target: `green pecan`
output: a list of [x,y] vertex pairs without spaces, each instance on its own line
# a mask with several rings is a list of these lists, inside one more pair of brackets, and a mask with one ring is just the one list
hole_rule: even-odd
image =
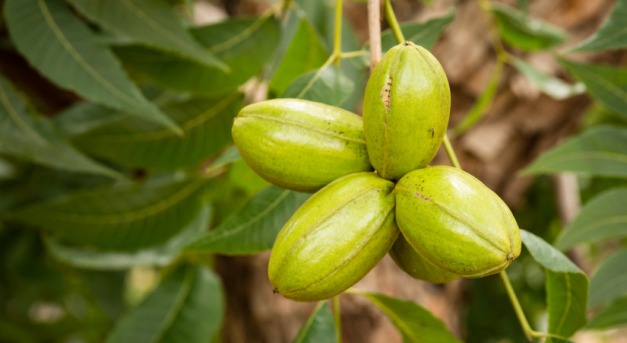
[[520,254],[521,244],[519,228],[510,210],[500,197],[477,179],[462,170],[446,166],[435,166],[413,171],[402,178],[395,187],[397,223],[406,240],[418,254],[440,268],[463,277],[480,277],[497,273],[503,270]]
[[232,129],[233,139],[242,157],[255,172],[268,181],[285,188],[299,191],[312,192],[340,177],[352,173],[372,170],[368,159],[363,130],[363,123],[360,116],[342,109],[320,103],[296,99],[274,99],[249,105],[243,108],[235,119]]
[[397,180],[410,171],[427,166],[432,161],[444,137],[449,120],[451,99],[449,86],[444,70],[434,56],[427,50],[410,42],[397,45],[388,51],[377,65],[369,79],[364,96],[363,111],[364,129],[370,161],[379,174],[386,179]]
[[315,301],[330,298],[344,291],[365,276],[389,250],[396,239],[399,232],[394,221],[394,183],[380,178],[375,173],[357,173],[346,176],[331,183],[316,193],[299,208],[282,229],[278,235],[270,257],[268,274],[275,291],[290,299],[300,301]]

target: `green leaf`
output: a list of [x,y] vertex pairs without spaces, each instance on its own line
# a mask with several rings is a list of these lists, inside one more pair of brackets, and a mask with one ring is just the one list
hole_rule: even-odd
[[491,3],[492,11],[502,38],[511,45],[527,51],[545,50],[556,46],[566,41],[568,37],[567,33],[560,28],[551,25],[545,22],[531,18],[524,13],[507,5],[499,3]]
[[173,261],[179,253],[187,244],[196,239],[204,233],[209,226],[212,214],[210,206],[203,206],[201,210],[193,221],[187,224],[180,232],[176,234],[162,245],[143,249],[130,253],[105,251],[75,246],[64,244],[53,236],[49,236],[45,237],[45,243],[48,250],[52,257],[64,263],[77,267],[102,270],[111,270],[126,269],[138,265],[165,266]]
[[241,254],[254,254],[271,248],[278,233],[285,223],[302,203],[308,198],[309,194],[299,193],[274,186],[270,186],[261,191],[250,200],[239,210],[228,218],[219,226],[188,246],[187,251],[197,253],[217,253],[230,255]]
[[622,297],[627,296],[627,262],[627,248],[614,253],[605,259],[592,276],[590,284],[590,291],[588,307],[591,308],[611,302]]
[[559,60],[565,68],[579,80],[585,84],[590,95],[600,102],[609,109],[619,114],[624,118],[627,118],[627,68],[621,68],[589,64],[578,63],[564,59]]
[[286,91],[290,84],[301,75],[305,73],[321,66],[327,58],[328,54],[319,37],[315,30],[306,18],[299,18],[298,25],[293,36],[282,57],[281,61],[277,67],[271,80],[270,87],[275,93],[280,94]]
[[67,136],[73,136],[82,134],[108,124],[115,122],[128,115],[120,111],[90,102],[80,102],[69,107],[54,118],[55,125]]
[[217,168],[230,164],[237,162],[241,160],[241,156],[235,145],[233,145],[228,148],[216,159],[213,162],[209,167],[210,169]]
[[[411,41],[425,48],[430,50],[446,27],[453,21],[455,14],[453,10],[446,15],[441,17],[433,18],[423,23],[416,23],[412,22],[406,23],[402,23],[400,26],[406,40]],[[390,28],[388,29],[381,34],[381,42],[383,53],[398,44]]]
[[83,150],[93,154],[118,163],[126,167],[143,168],[156,171],[195,167],[219,152],[231,142],[231,128],[234,117],[242,106],[243,96],[239,93],[233,93],[217,98],[198,98],[169,104],[162,107],[162,111],[169,114],[184,133],[182,137],[156,126],[138,122],[133,118],[127,117],[74,138],[74,143]]
[[423,342],[427,343],[434,342],[444,343],[451,342],[460,342],[445,326],[442,321],[434,316],[428,311],[415,303],[410,301],[406,301],[374,293],[359,293],[368,299],[384,313],[392,322],[399,331],[403,337],[403,341],[409,343],[418,343]]
[[627,1],[623,0],[617,0],[615,6],[610,15],[603,24],[601,28],[586,40],[573,49],[575,51],[600,51],[620,49],[627,47]]
[[556,241],[555,246],[562,250],[570,248],[581,243],[594,243],[611,238],[627,237],[627,214],[625,211],[625,204],[627,204],[627,188],[611,189],[603,193],[590,200],[583,208],[567,229],[563,231]]
[[35,115],[24,100],[3,77],[0,77],[0,153],[17,157],[36,163],[56,168],[70,171],[104,175],[116,178],[121,178],[120,174],[90,159],[72,146],[54,126],[48,119]]
[[136,250],[164,243],[184,228],[198,213],[202,207],[201,197],[204,186],[207,182],[205,179],[179,180],[153,180],[140,185],[129,183],[116,186],[76,193],[35,204],[9,214],[10,218],[45,228],[57,237],[71,243],[81,244],[98,249],[121,250]]
[[[129,115],[121,111],[90,102],[84,101],[73,104],[54,117],[53,121],[60,131],[61,131],[67,136],[76,136],[122,120]],[[182,102],[190,98],[189,94],[184,94],[177,92],[149,87],[142,88],[142,90],[147,98],[156,105],[160,107],[176,102]],[[146,123],[141,124],[146,126]]]
[[604,126],[598,126],[590,129],[579,135],[568,140],[542,155],[528,167],[522,171],[526,174],[572,172],[585,175],[619,177],[627,177],[627,129]]
[[293,343],[332,343],[336,342],[336,337],[337,333],[335,328],[333,315],[326,301],[318,302],[311,315],[301,328]]
[[607,329],[627,324],[627,296],[625,296],[616,300],[608,306],[602,309],[591,318],[586,328],[591,329]]
[[113,55],[98,39],[83,22],[81,22],[61,0],[9,0],[4,4],[5,16],[11,39],[19,50],[35,69],[62,87],[69,89],[94,102],[131,113],[145,119],[172,129],[177,129],[173,121],[147,100],[136,86],[130,81]]
[[335,106],[340,106],[351,94],[355,85],[349,78],[344,75],[340,69],[335,66],[328,66],[324,68],[314,70],[303,75],[294,81],[281,96],[283,98],[297,98],[320,102]]
[[228,67],[192,38],[188,31],[184,28],[171,5],[162,0],[70,0],[70,3],[89,19],[108,30],[126,37],[132,41],[172,53],[184,58],[191,59],[206,66],[221,68],[225,73],[229,71]]
[[586,309],[589,281],[586,275],[564,255],[540,238],[525,230],[521,230],[521,239],[535,261],[546,269],[546,286],[549,320],[548,329],[550,333],[565,337],[569,337],[580,328],[586,324]]
[[161,85],[172,89],[206,95],[213,95],[229,93],[254,76],[260,73],[274,52],[279,40],[279,24],[272,16],[269,15],[257,18],[232,19],[216,24],[192,29],[191,33],[200,43],[230,68],[230,74],[183,59],[175,55],[154,50],[139,46],[117,47],[114,51],[129,67],[150,78]]
[[172,343],[202,343],[211,342],[219,331],[223,319],[224,302],[222,294],[222,288],[216,275],[205,267],[183,266],[170,273],[146,299],[124,317],[114,328],[106,342],[115,343],[163,342]]
[[585,86],[581,83],[569,84],[549,74],[537,69],[532,65],[520,59],[515,58],[511,61],[518,71],[522,74],[539,89],[544,93],[557,100],[562,100],[572,96],[581,94],[585,92]]

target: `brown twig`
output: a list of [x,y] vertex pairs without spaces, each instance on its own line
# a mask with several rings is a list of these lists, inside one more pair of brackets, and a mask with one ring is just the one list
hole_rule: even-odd
[[381,58],[381,21],[380,23],[381,18],[380,14],[381,10],[381,4],[380,0],[368,0],[368,27],[370,50],[370,70],[372,71]]

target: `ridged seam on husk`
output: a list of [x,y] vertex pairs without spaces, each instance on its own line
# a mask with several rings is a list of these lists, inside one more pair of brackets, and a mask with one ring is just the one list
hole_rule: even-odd
[[[330,273],[326,275],[312,283],[304,287],[289,290],[282,293],[278,292],[275,288],[273,292],[281,294],[285,296],[296,293],[305,291],[327,280],[342,270],[342,267],[348,264],[353,261],[356,257],[362,253],[372,240],[370,239],[363,239],[357,249],[355,249],[353,253],[345,258],[339,266]],[[392,223],[389,223],[390,216],[394,216],[394,208],[393,206],[385,217],[382,223],[382,225],[379,229],[392,225]],[[386,254],[382,254],[381,258],[382,257]],[[393,242],[395,240],[390,240]]]
[[367,145],[366,144],[365,140],[353,138],[332,131],[321,130],[317,128],[313,128],[305,125],[299,122],[286,120],[282,118],[264,115],[258,114],[247,114],[246,116],[240,117],[235,118],[236,123],[238,120],[242,121],[246,121],[246,119],[254,119],[258,118],[273,121],[282,124],[289,125],[318,133],[350,142],[363,145]]
[[504,250],[495,243],[490,240],[483,234],[483,230],[470,223],[472,218],[467,218],[462,214],[439,201],[433,199],[421,194],[417,191],[412,191],[408,189],[398,186],[394,189],[414,197],[415,196],[423,201],[430,202],[442,210],[451,217],[457,221],[466,224],[472,230],[474,234],[486,241],[493,247],[498,251],[508,254],[507,250]]
[[[385,79],[386,81],[381,92],[386,95],[386,97],[380,96],[383,106],[385,110],[382,118],[384,126],[383,127],[382,158],[382,164],[380,173],[382,177],[387,177],[387,169],[386,171],[388,157],[389,135],[389,127],[390,116],[392,116],[392,83],[395,82],[393,78],[390,74],[396,75],[396,73],[401,55],[405,46],[402,46],[397,49],[392,57],[391,65],[388,71],[385,75]],[[389,91],[384,90],[387,84],[389,79]]]
[[[419,251],[412,247],[408,240],[403,237],[404,240],[411,250],[428,264],[431,264],[435,268],[439,269],[446,273],[455,275],[457,279],[458,278],[463,277],[455,273],[440,267],[436,264],[432,262],[424,256]],[[404,270],[406,266],[402,261],[400,255],[397,255],[399,267]],[[390,254],[393,259],[395,259],[393,256],[397,253],[390,250]],[[453,279],[446,281],[442,281],[437,283],[443,283],[452,281]],[[405,271],[413,277],[417,277],[408,271]],[[433,282],[432,280],[421,279],[426,281]],[[396,238],[400,240],[400,237]],[[400,266],[402,263],[403,267]]]
[[[346,203],[341,203],[330,211],[325,215],[320,217],[318,221],[313,224],[309,226],[308,230],[303,232],[303,236],[306,236],[314,230],[321,224],[337,213],[342,210]],[[371,190],[378,187],[378,185],[374,185],[355,194],[355,197],[347,202],[353,202],[360,198],[366,193]],[[298,244],[292,244],[289,249],[286,255],[291,255],[294,249],[295,249],[301,246]],[[282,269],[287,261],[285,258],[279,265],[276,269],[278,270]],[[282,236],[289,236],[293,231],[293,229],[285,232]],[[303,240],[302,236],[299,240]],[[289,227],[293,228],[293,226]],[[394,209],[394,207],[391,208]]]
[[[302,232],[302,236],[297,240],[300,241],[304,239],[302,238],[316,229],[319,225],[327,220],[338,212],[342,210],[347,203],[356,201],[370,191],[377,188],[383,188],[382,186],[389,189],[383,197],[392,196],[392,190],[393,184],[386,180],[380,179],[373,174],[366,176],[369,177],[376,177],[379,184],[373,185],[362,190],[355,194],[353,198],[349,199],[345,202],[343,202],[322,216],[314,223],[308,226],[307,231]],[[284,255],[287,256],[293,255],[293,251],[302,245],[293,243]],[[288,259],[283,259],[278,266],[274,269],[276,273],[279,273],[284,267]],[[283,237],[287,237],[291,235],[294,229],[294,225],[290,225],[290,230],[280,234]],[[391,206],[390,211],[393,215],[394,210],[394,206]],[[312,197],[308,201],[316,201],[317,198]],[[347,263],[352,259],[345,259],[343,264]],[[295,292],[293,289],[288,292]],[[365,240],[366,244],[370,240]],[[303,289],[298,289],[295,291],[299,291]],[[340,179],[335,181],[336,182],[342,179]],[[340,190],[342,187],[338,187]],[[386,218],[389,216],[389,212]],[[336,187],[337,183],[335,183]]]
[[[511,245],[515,241],[513,240],[509,242],[509,249],[503,249],[489,239],[483,234],[481,229],[470,223],[473,222],[456,211],[438,201],[436,201],[416,191],[412,191],[397,185],[394,190],[394,192],[401,192],[421,200],[432,203],[458,222],[464,223],[468,227],[480,238],[489,243],[497,253],[504,253],[506,257],[501,263],[494,267],[479,273],[465,274],[462,276],[467,277],[480,277],[485,275],[489,275],[492,271],[499,269],[510,264],[516,256]],[[413,245],[411,240],[407,240],[411,247],[421,256],[433,264],[441,269],[454,273],[436,262],[424,256],[424,254],[420,254],[420,250],[419,247]]]

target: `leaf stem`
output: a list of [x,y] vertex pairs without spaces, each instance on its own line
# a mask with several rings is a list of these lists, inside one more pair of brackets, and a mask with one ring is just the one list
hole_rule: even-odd
[[397,19],[391,4],[391,0],[385,0],[385,15],[389,25],[395,37],[399,44],[405,42],[405,38],[400,27]]
[[334,44],[333,49],[332,56],[335,56],[336,60],[336,64],[339,65],[340,58],[342,50],[342,20],[343,0],[336,0],[335,14],[334,39]]
[[283,0],[281,7],[281,16],[283,17],[287,11],[292,5],[293,0]]
[[339,294],[338,296],[333,297],[333,303],[334,321],[336,332],[336,343],[342,343],[341,321],[340,302]]
[[534,331],[531,328],[527,320],[520,304],[514,290],[508,277],[505,271],[501,271],[499,274],[504,285],[517,317],[522,327],[524,333],[528,341],[531,341],[534,336],[536,336]]
[[344,52],[340,54],[340,58],[342,59],[346,59],[364,56],[368,54],[368,52],[363,50],[358,50],[356,51]]
[[447,134],[446,133],[443,139],[443,144],[448,157],[451,163],[455,168],[462,169],[455,152],[449,139]]

